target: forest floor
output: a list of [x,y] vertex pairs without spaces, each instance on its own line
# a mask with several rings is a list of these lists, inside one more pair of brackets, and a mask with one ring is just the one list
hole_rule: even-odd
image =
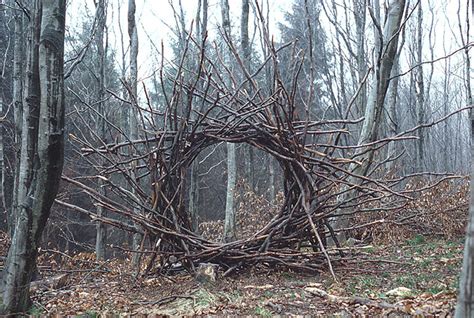
[[362,246],[351,249],[347,262],[335,265],[336,281],[327,273],[316,275],[302,274],[287,270],[274,270],[262,267],[250,269],[230,277],[220,278],[214,283],[201,284],[185,273],[170,276],[135,278],[129,261],[115,259],[99,263],[94,260],[94,254],[82,253],[72,256],[50,251],[43,251],[40,260],[41,280],[32,286],[34,306],[30,315],[76,315],[87,317],[126,315],[238,315],[266,316],[279,315],[306,315],[330,317],[419,316],[448,317],[452,315],[456,297],[456,290],[462,257],[462,241],[448,241],[417,236],[398,245]]

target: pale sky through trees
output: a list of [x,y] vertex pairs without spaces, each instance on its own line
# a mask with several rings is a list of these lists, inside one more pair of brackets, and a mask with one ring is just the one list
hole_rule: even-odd
[[[161,42],[163,41],[165,58],[169,59],[173,57],[170,45],[176,29],[176,22],[174,18],[172,4],[179,13],[179,0],[137,0],[137,14],[136,12],[139,36],[139,78],[146,79],[155,68],[160,58],[157,53],[161,54]],[[438,1],[423,0],[425,32],[424,41],[425,48],[424,52],[425,60],[430,60],[428,34],[431,17],[428,5],[432,6],[435,17],[432,36],[434,48],[434,57],[438,58],[450,53],[456,48],[461,47],[459,36],[457,12],[459,5],[458,0]],[[123,38],[126,47],[128,47],[127,22],[126,12],[127,8],[127,1],[121,0],[109,0],[108,25],[109,47],[116,50],[118,60],[121,49],[120,32],[117,15],[120,15]],[[278,28],[278,23],[284,23],[284,13],[292,10],[293,0],[262,0],[263,12],[267,12],[266,4],[269,4],[270,33],[276,40],[280,40],[280,32]],[[90,0],[79,1],[71,0],[69,4],[71,7],[68,11],[68,19],[69,30],[73,32],[74,28],[82,24],[82,20],[75,17],[93,16],[95,11],[94,2]],[[220,13],[219,0],[209,0],[209,40],[214,41],[220,21]],[[189,29],[197,11],[197,0],[181,0],[186,20],[186,27]],[[235,35],[239,33],[240,6],[242,2],[235,0],[229,1],[231,18]],[[321,24],[330,35],[334,30],[322,11],[320,15]],[[250,14],[250,38],[254,33],[254,14]],[[437,63],[435,67],[435,77],[437,72],[444,73],[443,63]],[[409,66],[402,57],[401,63],[403,72]],[[336,0],[336,8],[341,9],[344,1]],[[462,21],[466,17],[463,5],[460,12]],[[371,33],[371,24],[369,20],[365,28]],[[346,4],[351,7],[351,0],[345,0]],[[328,5],[333,1],[324,1]],[[258,48],[259,44],[255,43],[254,47]],[[256,36],[255,42],[259,42]]]
[[[136,12],[139,36],[139,64],[148,66],[139,68],[139,78],[147,77],[150,70],[149,64],[153,64],[162,57],[156,56],[156,50],[150,42],[148,36],[161,52],[161,41],[163,41],[165,52],[165,58],[172,58],[171,44],[171,38],[175,36],[176,24],[170,2],[166,0],[137,0],[137,14]],[[121,25],[125,46],[128,46],[127,23],[127,1],[119,0],[109,0],[108,23],[108,30],[110,46],[118,51],[117,53],[121,52],[120,33],[117,17],[119,13],[118,8],[120,4]],[[93,16],[95,9],[93,0],[78,1],[74,0],[69,3],[71,7],[68,11],[68,20],[69,30],[75,32],[71,29],[81,25],[82,21],[75,17]],[[291,10],[292,0],[268,0],[271,9],[270,14],[270,33],[279,40],[279,31],[277,27],[277,22],[283,21],[284,12]],[[213,41],[220,21],[220,13],[219,0],[209,0],[209,40]],[[196,14],[197,0],[181,0],[186,20],[186,27],[189,28]],[[240,1],[230,0],[231,18],[235,34],[239,31],[238,26],[240,15]],[[250,36],[253,36],[254,17],[252,13],[250,24],[251,32]],[[176,10],[179,10],[179,0],[171,1]],[[266,13],[266,0],[263,4],[263,9]],[[157,57],[152,58],[153,54]]]

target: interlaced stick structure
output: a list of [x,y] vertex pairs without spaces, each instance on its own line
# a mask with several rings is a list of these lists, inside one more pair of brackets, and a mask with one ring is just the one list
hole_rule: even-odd
[[[190,52],[191,38],[179,65],[170,70],[162,66],[160,72],[163,89],[163,106],[152,103],[144,86],[145,103],[139,103],[134,95],[125,101],[113,92],[108,92],[132,109],[140,124],[141,136],[140,140],[129,140],[126,132],[106,118],[110,131],[120,137],[118,142],[108,143],[102,138],[90,139],[72,136],[73,141],[79,144],[85,160],[97,168],[97,174],[88,180],[102,179],[108,190],[107,197],[97,191],[92,184],[64,175],[65,180],[84,190],[94,201],[110,212],[108,217],[101,217],[100,221],[116,226],[128,231],[142,233],[145,239],[151,238],[163,266],[173,257],[192,272],[198,263],[209,262],[219,264],[230,270],[255,263],[281,264],[285,266],[315,271],[332,266],[327,249],[329,239],[338,245],[336,232],[331,225],[330,219],[358,212],[400,208],[409,197],[406,192],[397,192],[393,189],[405,178],[391,180],[357,175],[348,170],[364,152],[379,150],[389,142],[413,137],[402,134],[365,145],[354,146],[348,143],[352,126],[355,132],[360,120],[313,118],[309,114],[310,100],[306,100],[297,94],[302,60],[289,61],[294,71],[289,80],[284,80],[279,72],[279,50],[292,49],[287,46],[277,50],[272,47],[268,58],[251,73],[243,64],[236,50],[228,42],[233,58],[232,63],[225,62],[217,49],[204,49],[205,45],[196,45],[201,50]],[[218,142],[247,143],[273,156],[278,162],[284,175],[284,203],[268,224],[251,237],[227,243],[209,241],[193,231],[186,205],[185,179],[190,165],[202,150]],[[192,64],[185,58],[188,53],[200,56],[199,63]],[[85,209],[62,202],[65,206],[88,213]],[[354,97],[344,113],[349,114]],[[265,79],[266,87],[259,86]]]

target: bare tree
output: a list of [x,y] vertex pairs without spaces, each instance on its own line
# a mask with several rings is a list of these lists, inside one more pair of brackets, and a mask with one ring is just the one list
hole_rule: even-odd
[[[382,117],[382,112],[385,102],[385,98],[388,88],[391,74],[398,46],[398,40],[401,29],[402,22],[405,6],[405,0],[391,0],[388,5],[385,26],[383,32],[380,23],[377,12],[376,14],[378,1],[375,1],[374,8],[375,12],[371,11],[375,32],[375,67],[371,87],[369,94],[365,111],[365,115],[358,142],[359,147],[365,144],[369,144],[377,140]],[[372,163],[374,155],[374,151],[370,146],[368,151],[367,149],[356,154],[352,157],[360,162],[351,164],[350,170],[361,177],[367,174]],[[349,219],[339,219],[335,227],[342,228],[348,225]],[[344,196],[338,199],[345,201],[347,198]],[[344,236],[341,232],[340,238],[344,241]],[[355,182],[354,178],[350,178],[352,184]]]
[[0,116],[2,119],[0,125],[0,159],[1,181],[0,185],[3,204],[4,213],[6,213],[7,227],[8,233],[12,236],[14,220],[11,209],[13,197],[14,179],[13,180],[14,158],[14,120],[12,102],[13,96],[12,77],[13,69],[12,64],[13,40],[14,34],[9,29],[8,20],[11,18],[6,13],[5,4],[0,4],[0,98]]
[[[190,168],[189,207],[192,227],[194,231],[198,230],[199,217],[198,213],[199,199],[199,187],[198,176],[199,172],[197,160],[194,160],[191,164]],[[208,5],[208,0],[198,0],[198,7],[196,15],[196,25],[197,35],[199,39],[200,44],[204,46],[207,36]],[[200,82],[196,85],[200,85],[203,83]],[[193,111],[192,115],[196,114]],[[200,61],[196,61],[196,65],[197,63]]]
[[[462,268],[459,289],[459,294],[455,314],[455,318],[474,317],[474,181],[474,112],[471,108],[470,114],[471,126],[471,177],[470,192],[471,196],[470,200],[468,224],[464,249],[463,263]],[[465,29],[463,33],[461,18],[458,10],[459,27],[463,44],[468,44],[470,35],[470,15],[474,13],[474,6],[471,2],[471,14],[469,9],[470,1],[466,0],[466,6]],[[473,106],[473,100],[471,87],[470,66],[470,56],[467,47],[465,50],[465,65],[466,69],[465,76],[465,84],[467,101],[468,105]],[[461,7],[461,1],[459,0],[459,7]]]
[[36,266],[37,249],[59,186],[63,163],[64,139],[64,81],[63,66],[66,0],[36,0],[31,5],[30,10],[29,43],[27,53],[28,58],[27,62],[28,76],[22,123],[21,159],[16,171],[19,175],[18,193],[17,197],[18,203],[14,212],[17,216],[14,234],[5,265],[1,287],[2,297],[1,312],[6,313],[25,312],[29,305],[29,288],[32,274]]
[[[138,36],[135,18],[136,7],[135,0],[129,0],[128,7],[128,32],[130,40],[130,79],[129,77],[130,85],[130,100],[133,104],[137,104],[138,95],[137,94],[138,60]],[[129,137],[132,141],[138,139],[138,125],[137,114],[131,111],[129,114]],[[136,233],[133,237],[133,249],[137,250],[139,249],[142,238],[140,234]],[[137,183],[136,167],[132,166],[132,181]],[[140,253],[135,253],[133,261],[136,265],[139,261]],[[140,211],[139,207],[134,207],[135,214],[138,214]]]
[[[234,193],[236,182],[236,152],[234,143],[227,143],[227,182],[226,205],[225,213],[224,232],[224,241],[231,241],[235,239],[236,235],[236,219],[234,201]],[[231,40],[231,30],[229,8],[229,4],[228,0],[221,0],[221,10],[223,31],[227,38]],[[231,53],[225,53],[225,55],[229,55]]]
[[[365,110],[365,117],[359,138],[358,145],[375,141],[377,138],[383,108],[388,87],[391,73],[397,51],[399,33],[405,6],[405,0],[390,0],[387,11],[387,19],[385,23],[385,28],[382,35],[379,22],[375,20],[374,23],[379,26],[377,28],[376,38],[381,42],[379,48],[376,40],[375,54],[377,55],[372,86],[369,95],[366,109]],[[353,165],[353,169],[358,173],[362,175],[366,174],[373,158],[374,152],[367,152],[357,157],[363,163],[359,165]]]
[[[105,114],[105,66],[106,60],[105,43],[104,39],[105,35],[106,17],[106,4],[105,0],[99,0],[97,4],[96,13],[97,26],[96,42],[98,58],[98,72],[97,77],[98,81],[97,86],[97,112],[98,114],[96,124],[97,133],[101,138],[105,138],[105,122],[103,117]],[[106,227],[103,222],[97,221],[96,244],[96,257],[99,261],[105,259],[106,251]],[[102,181],[99,177],[98,184],[98,190],[105,195],[105,189]],[[101,205],[97,205],[97,215],[102,216],[104,213],[104,209]]]
[[[414,75],[416,83],[415,84],[416,99],[417,111],[417,124],[420,125],[425,122],[425,91],[423,73],[423,65],[420,64],[423,58],[423,13],[421,0],[418,4],[418,13],[416,43],[416,54],[415,63],[420,65],[416,70]],[[418,130],[417,155],[417,170],[422,172],[425,165],[424,152],[424,144],[425,142],[424,129]]]

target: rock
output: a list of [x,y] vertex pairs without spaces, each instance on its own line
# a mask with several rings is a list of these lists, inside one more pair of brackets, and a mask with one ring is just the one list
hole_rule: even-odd
[[404,287],[399,287],[386,292],[387,297],[388,296],[404,298],[408,298],[413,296],[412,290],[408,288]]
[[361,242],[363,241],[350,237],[352,238],[347,239],[347,241],[345,243],[346,246],[349,247],[355,247],[353,246],[358,245],[364,242]]
[[218,266],[217,264],[207,263],[204,263],[200,264],[196,272],[196,274],[195,278],[198,282],[205,283],[213,283],[217,281]]

